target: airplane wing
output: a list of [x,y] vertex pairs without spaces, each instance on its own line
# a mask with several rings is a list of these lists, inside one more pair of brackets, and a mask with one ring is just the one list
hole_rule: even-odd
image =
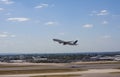
[[55,41],[59,43],[63,43],[66,42],[58,39],[53,39],[53,41]]
[[74,41],[67,41],[68,43],[72,43]]

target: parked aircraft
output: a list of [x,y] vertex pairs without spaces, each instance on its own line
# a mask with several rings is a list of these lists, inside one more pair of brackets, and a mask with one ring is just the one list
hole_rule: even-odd
[[53,41],[60,43],[58,44],[69,45],[79,45],[77,44],[78,40],[74,41],[65,41],[58,39],[53,39]]

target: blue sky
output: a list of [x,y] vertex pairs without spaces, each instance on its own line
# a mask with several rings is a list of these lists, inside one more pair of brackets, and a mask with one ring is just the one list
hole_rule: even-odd
[[[90,52],[95,51],[93,52],[113,51],[119,51],[120,49],[120,19],[120,11],[119,6],[120,0],[90,0],[0,0],[0,53],[55,53],[61,53],[66,52],[64,53],[77,52]],[[64,46],[59,44],[52,41],[53,38],[56,38],[68,41],[71,40],[79,40],[78,44],[80,45],[76,46]]]

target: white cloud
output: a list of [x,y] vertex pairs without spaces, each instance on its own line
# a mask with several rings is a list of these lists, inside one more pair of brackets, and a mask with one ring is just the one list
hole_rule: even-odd
[[50,22],[46,22],[45,25],[57,25],[57,22],[49,21]]
[[8,4],[12,4],[15,3],[11,0],[0,0],[1,3]]
[[97,13],[96,11],[91,11],[93,12],[90,14],[88,15],[92,16]]
[[16,37],[16,35],[11,35],[11,37]]
[[37,6],[34,7],[38,9],[49,7],[48,6],[50,5],[46,4],[41,4]]
[[102,24],[106,25],[107,23],[108,25],[108,21],[103,21]]
[[0,34],[0,38],[5,38],[9,36],[5,34]]
[[104,39],[108,39],[112,37],[109,35],[105,35],[101,37]]
[[109,14],[107,10],[101,10],[100,12],[96,14],[97,16],[108,15]]
[[5,38],[16,37],[16,36],[7,32],[1,32],[0,34],[0,38]]
[[6,20],[11,21],[15,21],[22,22],[30,20],[29,18],[19,17],[21,18],[17,17],[19,18],[16,17],[14,18],[9,18]]
[[92,15],[91,13],[90,16],[96,15],[99,16],[108,15],[110,13],[106,10],[103,10],[99,11],[92,11]]
[[93,26],[93,24],[86,24],[82,26],[85,28],[92,28]]
[[0,8],[0,11],[3,11],[4,9],[5,8]]

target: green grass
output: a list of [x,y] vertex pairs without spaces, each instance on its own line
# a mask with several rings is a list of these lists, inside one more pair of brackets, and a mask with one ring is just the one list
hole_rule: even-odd
[[30,76],[33,77],[78,77],[82,75],[44,75],[42,76]]
[[7,75],[12,74],[28,74],[41,73],[52,73],[65,72],[70,72],[81,71],[85,71],[87,70],[80,69],[66,68],[64,69],[33,69],[29,70],[31,69],[27,70],[0,70],[0,75],[6,74],[4,75],[9,74]]

